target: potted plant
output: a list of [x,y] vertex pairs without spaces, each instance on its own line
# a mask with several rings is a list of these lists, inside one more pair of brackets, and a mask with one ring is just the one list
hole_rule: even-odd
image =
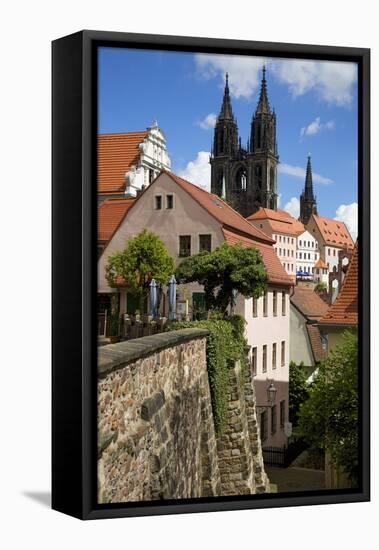
[[110,341],[111,343],[115,343],[119,342],[120,338],[119,337],[119,318],[118,314],[112,314],[109,320],[109,335]]

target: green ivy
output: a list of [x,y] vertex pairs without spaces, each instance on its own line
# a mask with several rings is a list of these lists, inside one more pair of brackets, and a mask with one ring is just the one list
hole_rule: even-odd
[[222,320],[216,319],[210,320],[177,322],[171,323],[167,329],[169,331],[187,328],[206,328],[209,332],[206,349],[207,368],[210,387],[211,399],[216,435],[219,436],[224,432],[227,418],[228,396],[229,367],[236,361],[240,360],[243,366],[246,360],[245,355],[246,340],[244,336],[245,320],[239,316],[234,316],[227,320]]

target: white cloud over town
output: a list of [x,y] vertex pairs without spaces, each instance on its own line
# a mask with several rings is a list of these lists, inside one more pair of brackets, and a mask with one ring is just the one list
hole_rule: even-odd
[[[285,163],[280,163],[278,166],[278,170],[280,173],[300,178],[305,180],[306,170],[302,167],[290,165]],[[323,185],[328,185],[334,183],[332,179],[326,177],[312,171],[313,182]]]
[[263,63],[267,64],[270,78],[271,76],[281,83],[287,86],[293,97],[301,96],[313,90],[321,101],[340,106],[345,106],[351,103],[353,96],[353,89],[357,79],[357,67],[355,63],[343,62],[280,59],[276,60],[245,56],[236,56],[197,54],[195,57],[198,74],[205,79],[220,77],[223,83],[227,71],[230,76],[229,83],[232,96],[238,98],[243,97],[248,99],[252,97],[260,82]]
[[292,197],[289,202],[285,203],[284,210],[291,214],[294,218],[298,218],[300,214],[300,203],[298,198],[294,197]]
[[343,204],[338,207],[336,211],[335,219],[341,221],[345,223],[353,239],[356,240],[358,232],[358,205],[356,201],[352,203],[347,205]]
[[335,120],[330,120],[322,124],[320,117],[316,117],[316,119],[306,126],[300,129],[300,136],[303,137],[308,136],[312,136],[317,134],[324,130],[333,130],[335,127]]
[[200,151],[194,161],[189,161],[185,169],[179,172],[179,176],[204,189],[210,192],[210,187],[211,169],[209,161],[210,152]]
[[197,125],[206,130],[214,128],[216,123],[217,117],[218,116],[214,113],[210,113],[204,117],[205,118],[197,122]]

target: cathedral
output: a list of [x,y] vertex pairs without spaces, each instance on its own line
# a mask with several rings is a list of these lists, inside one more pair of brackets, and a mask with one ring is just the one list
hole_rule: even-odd
[[211,169],[211,191],[224,199],[240,213],[246,217],[254,213],[261,207],[277,210],[277,166],[279,160],[276,137],[276,113],[270,106],[267,93],[266,70],[264,66],[260,94],[256,110],[252,117],[250,137],[245,148],[241,144],[241,140],[238,135],[238,126],[232,110],[227,73],[222,104],[214,130],[214,140],[210,159]]

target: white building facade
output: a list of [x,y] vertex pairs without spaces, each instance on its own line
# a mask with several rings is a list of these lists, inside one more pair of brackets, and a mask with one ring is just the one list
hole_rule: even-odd
[[318,261],[320,257],[320,252],[318,248],[318,242],[314,236],[308,231],[306,231],[297,237],[296,264],[296,272],[301,272],[306,273],[313,276],[315,272],[315,265]]
[[158,126],[156,120],[149,129],[145,139],[139,145],[139,149],[140,153],[139,160],[137,165],[132,165],[129,171],[125,175],[125,197],[136,197],[137,193],[146,187],[158,176],[159,172],[163,169],[169,170],[171,167],[171,161],[167,152],[165,136],[163,132]]

